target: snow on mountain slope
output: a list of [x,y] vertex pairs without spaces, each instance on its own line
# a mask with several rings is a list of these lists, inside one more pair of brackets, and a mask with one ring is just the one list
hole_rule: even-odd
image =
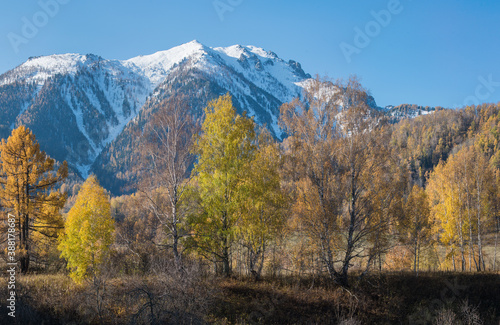
[[199,59],[205,54],[205,46],[204,46],[196,41],[193,41],[165,51],[160,51],[150,55],[140,56],[132,58],[127,60],[121,61],[124,66],[135,72],[144,76],[150,80],[153,89],[157,87],[160,83],[164,81],[173,67],[188,58]]
[[[231,92],[241,108],[245,110],[260,123],[266,123],[278,137],[280,132],[277,122],[280,105],[300,95],[310,76],[302,70],[299,63],[291,60],[287,62],[279,58],[275,53],[253,46],[207,47],[196,40],[167,50],[125,60],[107,60],[95,55],[67,54],[35,57],[0,76],[0,91],[15,91],[22,103],[5,103],[10,106],[5,123],[0,122],[0,132],[4,123],[9,128],[28,123],[41,134],[43,128],[65,128],[64,134],[46,133],[46,138],[40,142],[51,143],[51,137],[58,136],[63,147],[59,156],[52,155],[59,160],[66,160],[86,177],[92,163],[103,149],[113,142],[131,120],[136,116],[150,96],[155,97],[164,82],[176,82],[169,76],[180,67],[200,71],[222,90]],[[51,125],[39,125],[30,116],[50,116],[45,121]],[[72,121],[55,121],[63,117]]]
[[[151,86],[149,80],[125,67],[118,60],[106,60],[95,55],[64,54],[42,57],[30,58],[27,62],[0,76],[0,87],[8,85],[27,84],[32,85],[30,99],[23,103],[14,120],[9,122],[12,129],[18,124],[24,124],[29,120],[31,124],[35,124],[27,115],[36,113],[50,115],[54,109],[59,109],[63,106],[69,108],[74,117],[75,127],[71,132],[78,132],[87,142],[83,144],[80,136],[65,134],[60,136],[68,139],[66,145],[72,148],[80,148],[78,153],[72,152],[66,152],[71,156],[57,157],[59,159],[65,159],[85,177],[88,173],[90,166],[101,150],[115,138],[123,129],[126,124],[134,117],[145,102],[148,95],[151,91]],[[60,96],[64,102],[54,102]],[[72,139],[78,143],[71,143]]]
[[40,85],[44,84],[46,80],[58,74],[75,74],[77,70],[77,66],[85,61],[86,57],[84,55],[74,54],[63,54],[61,55],[54,55],[30,58],[29,60],[16,68],[4,74],[0,78],[0,86],[21,81],[34,82]]
[[31,58],[26,62],[18,67],[0,76],[0,86],[20,81],[34,82],[41,86],[50,78],[59,75],[69,75],[73,76],[81,69],[97,60],[109,74],[122,79],[135,79],[139,76],[143,77],[143,81],[150,81],[149,90],[153,90],[164,81],[175,66],[186,60],[191,60],[193,67],[215,71],[220,64],[225,64],[231,67],[262,89],[269,89],[272,94],[283,102],[293,99],[303,88],[303,81],[311,76],[302,71],[300,64],[294,61],[285,62],[274,53],[254,46],[245,46],[237,45],[213,48],[207,47],[196,41],[192,41],[165,51],[160,51],[150,55],[139,56],[123,61],[103,59],[94,55],[66,54]]
[[194,40],[166,51],[157,52],[151,55],[140,56],[123,61],[123,65],[137,73],[142,74],[151,81],[153,89],[162,83],[174,67],[186,60],[191,60],[192,67],[214,71],[222,64],[229,66],[259,87],[267,90],[284,103],[292,99],[302,90],[302,81],[311,77],[302,70],[300,64],[291,60],[288,63],[278,57],[275,53],[253,46],[247,46],[235,45],[227,47],[220,47],[210,48]]
[[[166,51],[157,52],[151,55],[139,56],[122,62],[122,64],[138,74],[141,74],[151,82],[152,89],[157,89],[181,65],[186,69],[197,69],[206,73],[220,86],[233,94],[242,96],[235,96],[235,100],[240,101],[240,106],[245,108],[251,117],[255,115],[257,122],[269,121],[269,126],[278,137],[281,133],[278,126],[278,114],[276,104],[262,99],[265,95],[255,93],[253,89],[257,87],[282,103],[290,101],[301,94],[310,76],[303,71],[299,63],[292,60],[287,62],[280,58],[275,53],[253,46],[247,46],[235,45],[227,47],[208,47],[195,40]],[[257,114],[251,102],[256,103],[261,103],[270,118],[265,119]]]
[[301,82],[311,77],[302,71],[300,64],[294,61],[286,62],[278,57],[275,53],[266,51],[264,49],[252,46],[247,46],[236,45],[225,48],[221,47],[213,49],[221,54],[226,63],[242,74],[260,88],[269,89],[272,94],[282,102],[286,102],[290,101],[302,92],[302,86]]

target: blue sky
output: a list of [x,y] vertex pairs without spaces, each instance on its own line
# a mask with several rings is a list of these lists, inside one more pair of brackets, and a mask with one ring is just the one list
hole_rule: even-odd
[[[150,0],[139,1],[93,0],[27,0],[23,1],[2,1],[0,13],[0,74],[20,64],[32,56],[66,53],[94,53],[109,59],[123,59],[167,49],[195,39],[208,46],[255,45],[275,52],[283,59],[293,59],[301,63],[306,72],[332,78],[348,78],[352,73],[360,76],[365,87],[369,89],[380,106],[405,103],[449,107],[467,104],[500,101],[500,1],[440,0],[363,0],[347,1],[325,0],[316,1],[274,0],[192,0],[188,1]],[[27,22],[38,24],[37,30],[23,29]],[[59,8],[41,5],[59,1]]]

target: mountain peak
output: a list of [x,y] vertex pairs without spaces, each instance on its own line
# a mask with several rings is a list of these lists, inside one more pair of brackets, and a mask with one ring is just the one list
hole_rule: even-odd
[[274,52],[267,51],[262,48],[251,45],[245,46],[237,44],[238,45],[234,45],[226,47],[218,47],[214,48],[215,51],[222,52],[231,57],[240,58],[242,54],[247,57],[257,56],[263,59],[280,59]]
[[192,44],[190,45],[194,45],[205,46],[202,43],[195,39],[187,43],[186,43],[182,45]]
[[142,71],[146,77],[150,80],[154,88],[163,81],[169,70],[177,64],[178,64],[190,57],[200,57],[207,52],[207,47],[195,40],[175,47],[168,50],[160,51],[150,55],[139,56],[123,61],[122,61],[124,65],[137,71]]
[[83,61],[83,56],[78,54],[68,53],[70,54],[64,54],[44,56],[30,57],[27,61],[10,71],[2,75],[0,79],[0,86],[3,85],[22,80],[33,81],[39,84],[43,84],[47,79],[55,75],[60,74],[75,73],[79,62]]
[[[201,110],[204,100],[210,100],[223,93],[229,92],[233,95],[235,107],[255,117],[257,123],[266,124],[278,138],[281,134],[278,124],[279,107],[282,103],[287,102],[300,95],[307,79],[298,62],[282,60],[274,53],[255,46],[234,45],[227,47],[208,47],[195,40],[167,50],[123,60],[108,60],[94,54],[64,54],[34,57],[0,77],[0,137],[6,137],[12,128],[21,124],[28,125],[38,136],[41,144],[50,148],[49,153],[59,160],[66,160],[84,176],[88,174],[97,157],[107,157],[105,149],[121,135],[126,126],[147,106],[153,106],[180,89],[170,87],[173,82],[188,94],[201,87],[192,97],[201,96],[200,101],[192,104]],[[199,78],[204,82],[199,84],[192,80]],[[8,96],[2,96],[3,92],[9,92]]]

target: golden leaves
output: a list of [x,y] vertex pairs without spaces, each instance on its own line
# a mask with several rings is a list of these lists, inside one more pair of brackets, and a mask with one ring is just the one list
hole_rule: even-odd
[[65,258],[68,262],[67,268],[71,270],[70,276],[77,282],[81,282],[87,276],[100,273],[100,266],[106,257],[110,246],[113,242],[114,222],[111,216],[110,201],[104,189],[100,187],[95,176],[91,175],[82,186],[78,194],[75,204],[68,213],[64,236],[61,238],[59,248],[61,251],[61,257]]

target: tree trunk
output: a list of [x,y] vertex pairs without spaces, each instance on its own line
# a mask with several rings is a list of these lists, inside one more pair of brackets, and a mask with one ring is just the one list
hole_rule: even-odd
[[477,263],[475,255],[473,237],[474,239],[472,225],[473,224],[471,214],[472,203],[473,199],[472,200],[473,195],[470,190],[468,179],[467,175],[468,175],[467,165],[465,165],[465,178],[466,200],[466,205],[468,221],[469,235],[469,252],[470,250],[469,259],[469,271],[472,271],[472,262],[473,260],[477,270]]
[[21,222],[20,237],[20,241],[19,246],[21,251],[20,260],[19,258],[20,264],[20,269],[21,273],[27,273],[29,269],[30,260],[29,249],[29,231],[28,227],[29,223],[29,215],[25,215]]
[[460,215],[459,232],[460,243],[461,261],[461,271],[464,272],[466,268],[465,249],[465,245],[462,230],[463,229],[462,224],[462,220]]
[[261,253],[262,251],[260,258],[261,259],[260,264],[257,271],[258,281],[260,278],[262,273],[265,257],[266,246],[264,242],[262,248]]
[[479,172],[479,164],[476,163],[475,171],[476,173],[476,186],[477,194],[476,199],[477,221],[477,232],[478,248],[478,252],[479,266],[478,271],[485,271],[485,267],[484,258],[482,250],[482,238],[481,234],[482,234],[481,211],[481,198],[482,186],[484,182],[484,174]]
[[19,259],[20,263],[20,269],[21,273],[25,274],[28,272],[29,266],[29,261],[30,263],[29,257],[28,255],[24,255]]
[[348,288],[349,286],[349,284],[347,270],[345,272],[343,271],[336,276],[335,281],[336,283],[345,288]]
[[481,221],[480,214],[478,211],[478,218],[477,222],[478,228],[477,232],[478,246],[478,266],[477,270],[479,271],[483,271],[485,270],[485,266],[484,259],[482,252],[482,247],[481,228]]
[[24,209],[26,209],[22,219],[21,224],[20,235],[21,233],[20,244],[21,251],[20,264],[21,264],[20,269],[21,273],[27,273],[29,269],[30,258],[29,245],[29,220],[30,216],[28,210],[29,212],[30,200],[29,202],[30,195],[29,178],[30,172],[29,167],[26,171],[26,178],[24,181],[26,182],[24,186],[25,190],[25,196]]
[[348,272],[350,265],[350,260],[351,260],[354,247],[353,239],[354,233],[354,228],[356,223],[357,205],[356,182],[355,173],[355,169],[352,162],[351,165],[351,200],[349,210],[350,220],[348,233],[347,244],[345,255],[342,267],[340,274],[336,276],[338,283],[344,287],[348,287]]
[[172,248],[174,257],[174,261],[177,268],[181,269],[182,266],[181,261],[181,255],[180,255],[178,246],[179,244],[179,236],[176,221],[172,226],[172,233],[173,241]]
[[327,240],[321,239],[323,240],[321,240],[323,248],[322,246],[323,254],[327,253],[325,254],[327,255],[323,257],[324,262],[326,265],[329,274],[332,279],[336,278],[337,273],[334,267],[333,258],[333,253],[329,244]]
[[229,245],[228,234],[226,233],[229,229],[227,212],[225,210],[223,213],[222,238],[222,268],[223,266],[222,272],[225,277],[229,277],[231,274],[230,259],[230,255],[229,251],[230,249]]
[[178,187],[174,186],[173,193],[173,199],[171,208],[172,218],[172,230],[173,242],[172,246],[176,267],[179,268],[181,267],[181,263],[180,259],[181,259],[178,248],[179,238],[178,230],[177,225],[178,222],[177,209],[176,209],[178,201],[178,193],[177,188]]
[[229,257],[229,249],[227,246],[227,241],[225,238],[224,242],[223,253],[222,263],[223,261],[223,271],[222,269],[223,274],[225,277],[229,277],[231,275],[231,271]]
[[[474,238],[472,230],[472,222],[469,209],[469,205],[467,208],[468,219],[469,223],[469,252],[470,250],[469,259],[469,271],[472,271],[472,262],[473,260],[476,267],[476,270],[478,266],[475,255],[473,239]],[[469,200],[467,197],[467,201]]]

